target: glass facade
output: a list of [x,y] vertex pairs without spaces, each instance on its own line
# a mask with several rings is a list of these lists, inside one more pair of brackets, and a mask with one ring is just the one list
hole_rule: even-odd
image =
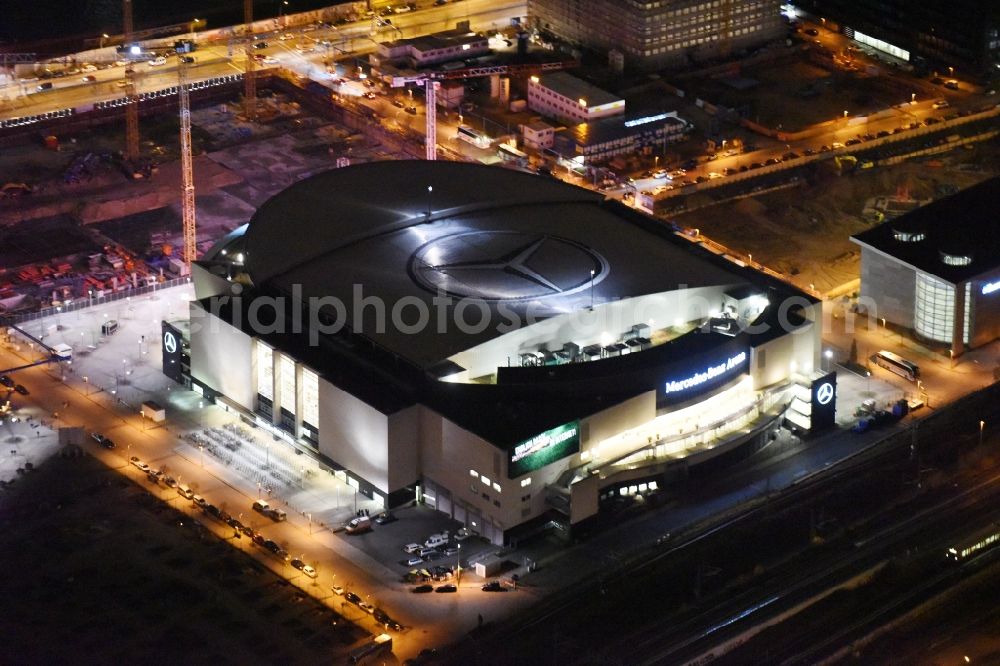
[[[917,334],[927,339],[951,344],[954,325],[955,305],[955,287],[932,276],[917,271],[914,310],[914,328]],[[965,287],[965,301],[963,329],[963,342],[968,344],[971,324],[971,284],[967,283]]]
[[302,421],[313,428],[318,428],[318,376],[313,372],[307,369],[303,368],[301,377],[302,387]]
[[296,411],[296,392],[295,361],[289,356],[282,354],[280,358],[280,405],[282,410],[294,415]]
[[257,340],[256,347],[257,375],[257,393],[273,403],[274,396],[273,357],[273,351],[271,347]]

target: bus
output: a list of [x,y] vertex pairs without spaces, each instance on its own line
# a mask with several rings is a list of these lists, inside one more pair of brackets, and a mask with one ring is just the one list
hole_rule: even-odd
[[993,548],[1000,544],[1000,525],[994,524],[989,527],[980,531],[950,548],[946,552],[946,558],[955,562],[962,562],[982,552]]
[[916,381],[920,374],[919,367],[915,364],[896,354],[890,351],[882,350],[870,356],[870,360],[877,365],[903,377],[911,381]]
[[391,651],[392,647],[392,636],[383,633],[375,637],[370,641],[351,652],[347,663],[354,664],[364,663],[368,660]]
[[462,140],[474,145],[482,149],[490,147],[491,141],[488,136],[466,125],[458,125],[457,137]]
[[504,162],[513,164],[523,168],[528,166],[529,160],[528,155],[515,147],[502,143],[498,145],[498,155]]

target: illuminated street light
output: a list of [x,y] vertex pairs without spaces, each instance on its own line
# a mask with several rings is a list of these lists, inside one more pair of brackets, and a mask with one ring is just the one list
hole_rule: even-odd
[[982,446],[983,442],[983,437],[985,422],[984,420],[980,420],[979,423],[979,445]]
[[586,108],[587,106],[587,101],[583,98],[579,98],[578,102],[580,106]]

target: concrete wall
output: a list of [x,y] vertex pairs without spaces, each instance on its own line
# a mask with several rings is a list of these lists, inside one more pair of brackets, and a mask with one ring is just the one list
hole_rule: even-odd
[[874,312],[869,305],[869,316],[880,318],[907,328],[912,328],[914,319],[915,279],[914,269],[866,246],[861,246],[861,297],[874,303]]
[[207,312],[197,302],[190,302],[191,324],[191,367],[192,377],[226,396],[248,410],[253,410],[256,395],[252,338],[246,334]]
[[388,474],[389,491],[393,491],[410,485],[419,480],[421,437],[420,421],[422,406],[415,405],[388,416],[388,455],[390,463]]
[[389,493],[389,423],[386,415],[320,377],[319,382],[319,452],[371,483],[383,493]]
[[[626,430],[634,428],[643,423],[650,421],[656,417],[656,391],[648,391],[633,398],[583,419],[581,423],[581,451],[589,450],[602,441]],[[579,454],[573,458],[579,459]]]

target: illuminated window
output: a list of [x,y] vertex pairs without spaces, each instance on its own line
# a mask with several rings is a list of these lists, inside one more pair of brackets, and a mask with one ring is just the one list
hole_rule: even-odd
[[484,485],[489,486],[491,485],[491,481],[487,476],[483,475],[480,478],[480,479]]
[[473,478],[478,478],[479,474],[475,470],[471,469],[469,471],[470,476],[475,477]]
[[492,485],[493,489],[497,492],[501,492],[501,487],[499,483],[493,482]]
[[531,483],[531,479],[529,476],[528,478],[522,479],[520,483],[521,487],[526,487],[530,485]]

